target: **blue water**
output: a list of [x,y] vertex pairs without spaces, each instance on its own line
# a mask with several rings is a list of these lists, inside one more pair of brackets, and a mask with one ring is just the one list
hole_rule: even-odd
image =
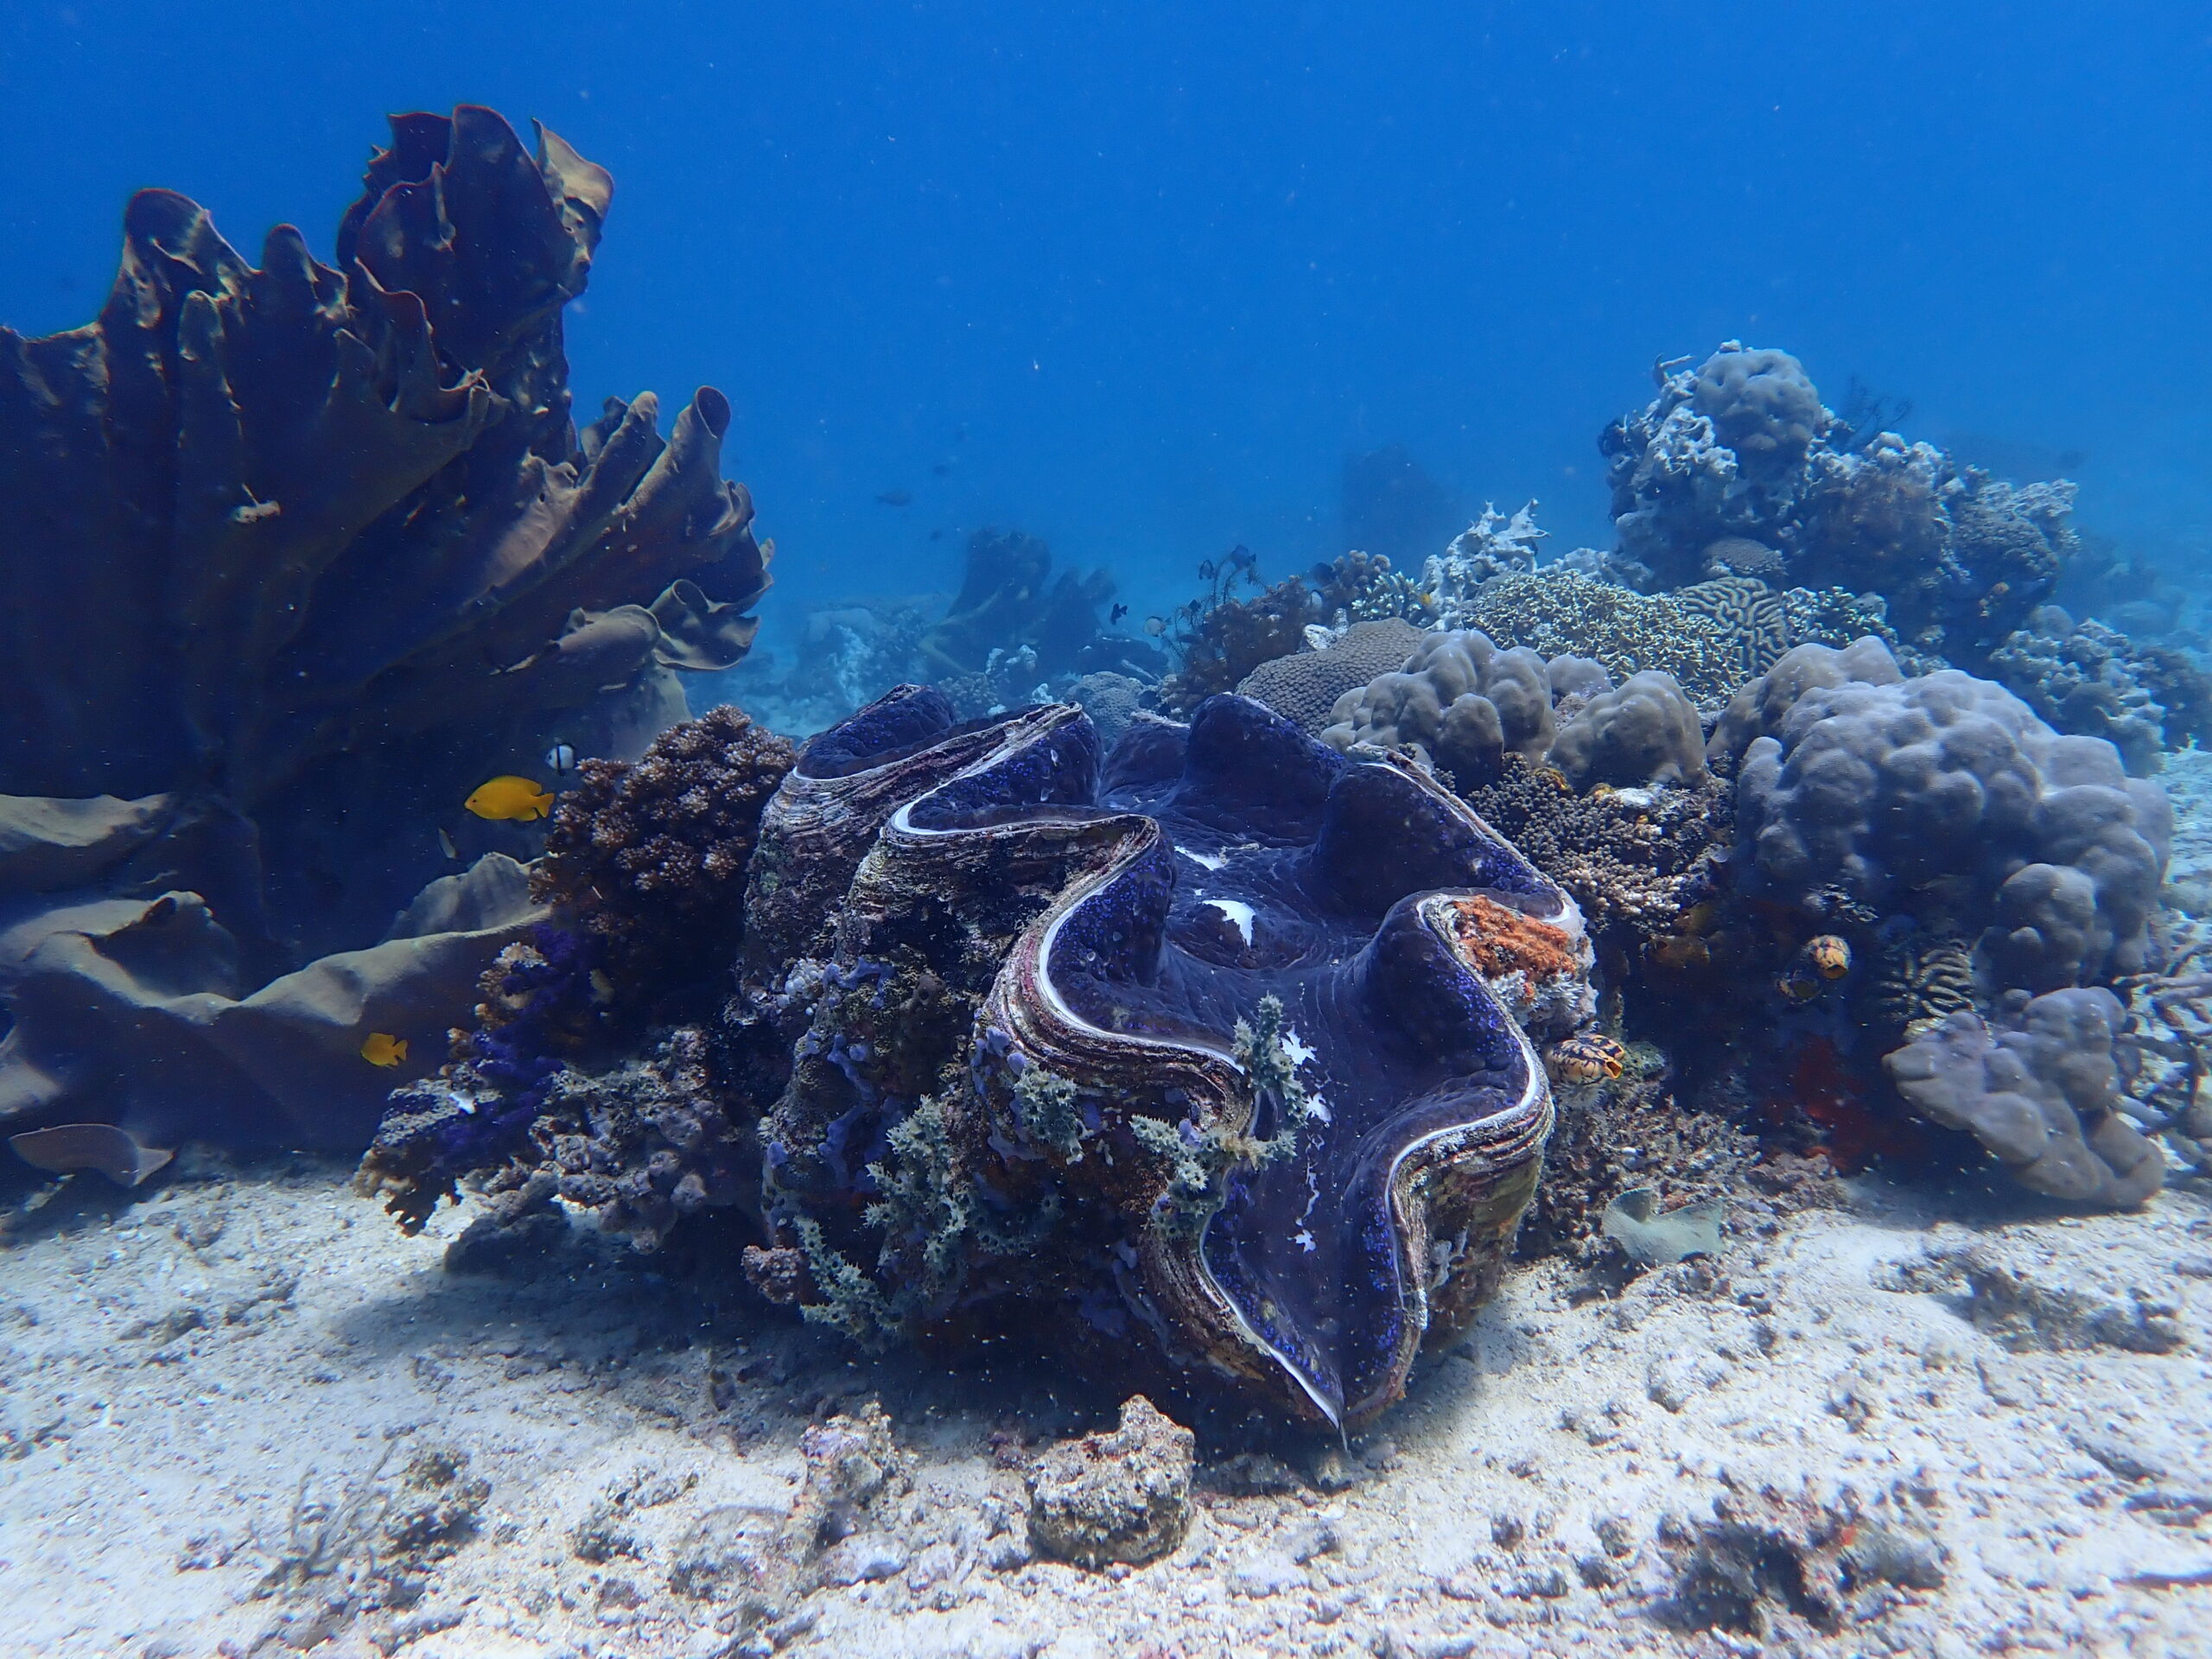
[[29,333],[86,321],[111,276],[125,193],[156,182],[192,194],[249,251],[273,222],[296,220],[323,254],[385,111],[478,101],[550,124],[616,175],[618,194],[588,296],[570,315],[580,406],[609,393],[719,385],[738,406],[729,472],[751,484],[780,553],[769,622],[836,595],[953,587],[966,529],[1014,522],[1047,537],[1063,559],[1110,565],[1141,605],[1185,597],[1195,563],[1242,541],[1276,575],[1338,550],[1338,470],[1344,454],[1399,441],[1468,505],[1539,496],[1555,548],[1610,542],[1592,439],[1605,421],[1649,396],[1649,364],[1736,336],[1796,351],[1834,404],[1850,378],[1914,404],[1913,435],[2082,454],[2081,524],[2171,558],[2201,561],[2212,540],[2211,20],[2197,7],[1644,5],[749,4],[546,1],[530,9],[397,0],[371,9],[18,0],[0,16],[0,145],[10,158],[0,318]]

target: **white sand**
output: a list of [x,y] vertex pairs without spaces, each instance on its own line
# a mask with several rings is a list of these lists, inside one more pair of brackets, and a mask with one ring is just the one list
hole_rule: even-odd
[[[201,1657],[286,1650],[442,1659],[743,1652],[669,1577],[676,1539],[715,1504],[786,1504],[798,1477],[797,1434],[810,1417],[879,1394],[918,1463],[919,1501],[873,1543],[881,1581],[819,1590],[775,1630],[791,1654],[1143,1656],[1755,1653],[1792,1649],[1666,1622],[1676,1569],[1654,1534],[1665,1516],[1704,1520],[1728,1482],[1855,1493],[1888,1515],[1923,1517],[1946,1560],[1943,1587],[1882,1593],[1883,1610],[1807,1650],[1880,1654],[2212,1655],[2212,1395],[2203,1338],[2212,1314],[2212,1210],[2201,1189],[2166,1192],[2141,1217],[1984,1219],[1861,1181],[1853,1214],[1818,1211],[1732,1234],[1722,1257],[1648,1274],[1618,1298],[1570,1302],[1580,1276],[1555,1265],[1516,1271],[1470,1339],[1423,1369],[1410,1400],[1354,1452],[1349,1490],[1201,1500],[1188,1540],[1166,1562],[1105,1576],[1021,1560],[1000,1518],[1022,1497],[990,1434],[1041,1421],[1068,1432],[1043,1368],[994,1383],[901,1357],[872,1363],[733,1294],[726,1307],[580,1242],[561,1271],[522,1282],[443,1273],[441,1252],[466,1215],[408,1241],[327,1165],[238,1173],[208,1166],[130,1202],[83,1179],[12,1227],[0,1270],[0,1653]],[[384,1482],[421,1446],[458,1446],[493,1488],[475,1538],[434,1570],[413,1608],[319,1618],[337,1578],[287,1597],[249,1598],[278,1551],[304,1474],[314,1498],[361,1483],[397,1432]],[[1979,1329],[1955,1257],[1980,1247],[1986,1282],[2048,1297],[2042,1331]],[[621,1522],[636,1554],[579,1560],[575,1529],[611,1484],[646,1480]],[[2182,1332],[2175,1352],[2133,1352],[2095,1339],[2140,1328]]]

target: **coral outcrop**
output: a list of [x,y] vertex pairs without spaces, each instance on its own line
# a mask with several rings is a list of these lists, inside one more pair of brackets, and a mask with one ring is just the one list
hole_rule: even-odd
[[2212,678],[2196,668],[2181,652],[2160,645],[2139,645],[2126,634],[2092,617],[2078,622],[2056,605],[2040,607],[1990,656],[1992,674],[2053,727],[2065,733],[2107,739],[2119,750],[2132,776],[2148,777],[2163,765],[2164,753],[2212,735]]
[[1384,749],[1407,749],[1469,784],[1495,778],[1508,752],[1540,760],[1555,736],[1550,677],[1543,658],[1525,648],[1501,650],[1479,631],[1464,630],[1430,635],[1395,672],[1386,673],[1340,697],[1321,739],[1342,750],[1362,745]]
[[2145,1138],[2122,1111],[2122,1077],[2113,1047],[2124,1025],[2120,1001],[2106,988],[2056,990],[2024,1001],[2013,1019],[1993,1031],[1976,1013],[1959,1012],[1885,1058],[1888,1073],[1909,1106],[1935,1124],[1972,1135],[2023,1186],[2071,1202],[2101,1207],[2131,1208],[2147,1199],[2163,1184],[2164,1165],[2157,1143]]
[[1500,576],[1490,582],[1462,608],[1463,626],[1480,631],[1502,645],[1530,648],[1548,659],[1563,654],[1593,658],[1618,681],[1646,670],[1668,673],[1701,706],[1720,703],[1742,683],[1742,650],[1728,626],[1669,595],[1643,594],[1567,569],[1551,565],[1533,574]]
[[1705,780],[1704,731],[1696,709],[1669,675],[1649,671],[1631,676],[1620,688],[1595,693],[1560,728],[1547,759],[1580,791],[1601,784],[1631,788],[1651,784],[1697,785]]
[[[66,897],[45,872],[0,893],[15,931],[0,987],[23,1036],[0,1062],[8,1122],[63,1108],[72,1090],[33,1058],[77,1046],[95,1007],[194,1009],[168,1027],[173,1074],[257,1072],[281,1101],[330,1099],[310,1138],[360,1132],[359,1096],[390,1081],[357,1052],[373,1020],[405,1016],[426,1051],[500,940],[384,945],[372,979],[341,958],[314,969],[308,1025],[238,1055],[213,1034],[257,1022],[245,1010],[309,993],[300,963],[372,942],[444,862],[436,832],[458,830],[469,853],[531,851],[524,831],[463,819],[459,803],[486,778],[591,731],[619,748],[681,702],[669,671],[728,666],[745,652],[767,576],[747,494],[719,473],[728,400],[702,388],[662,438],[650,394],[577,430],[571,421],[561,310],[583,289],[612,194],[609,175],[542,130],[534,156],[494,112],[466,105],[448,116],[398,116],[324,265],[289,226],[270,233],[257,269],[225,243],[200,207],[169,191],[142,191],[125,210],[123,269],[96,322],[42,340],[0,333],[0,508],[11,529],[0,558],[0,790],[26,798],[1,817],[92,810],[102,796],[138,801],[153,833],[130,856],[54,852],[84,878]],[[191,1131],[219,1141],[276,1135],[255,1090],[207,1088]],[[113,1029],[94,1067],[155,1065],[158,1047],[136,1014]],[[76,1009],[67,1035],[39,1033],[61,1007]]]
[[995,656],[1031,650],[1039,680],[1077,670],[1080,654],[1099,633],[1097,609],[1113,595],[1114,583],[1108,573],[1063,571],[1052,577],[1051,551],[1045,542],[1021,531],[976,531],[968,542],[963,585],[944,616],[924,633],[918,648],[926,670],[942,677],[988,672]]
[[2049,595],[2076,539],[2069,524],[2074,486],[2062,482],[2012,485],[1955,462],[1941,449],[1886,432],[1859,430],[1824,408],[1802,365],[1789,353],[1728,342],[1697,366],[1660,376],[1659,395],[1645,409],[1616,422],[1601,437],[1622,556],[1648,569],[1652,586],[1672,590],[1715,577],[1756,576],[1773,585],[1879,594],[1890,621],[1910,645],[1975,667]]
[[1316,734],[1331,723],[1338,699],[1402,666],[1408,658],[1430,642],[1432,634],[1397,617],[1355,621],[1319,650],[1302,650],[1264,662],[1236,685],[1236,690]]
[[687,989],[710,1011],[728,991],[723,981],[741,939],[743,894],[761,812],[796,758],[791,743],[756,725],[741,709],[727,705],[662,733],[639,761],[586,760],[552,816],[544,855],[532,875],[532,896],[591,938],[611,988],[610,999],[642,1013]]
[[1986,967],[1998,983],[2044,992],[2140,969],[2171,836],[2171,811],[2161,791],[2128,777],[2109,742],[2056,734],[2003,688],[1954,670],[1906,679],[1878,641],[1866,639],[1843,652],[1800,646],[1737,698],[1713,737],[1712,753],[1733,760],[1738,774],[1738,831],[1745,853],[1738,889],[1821,914],[1837,898],[1880,916],[1904,913],[1978,933]]

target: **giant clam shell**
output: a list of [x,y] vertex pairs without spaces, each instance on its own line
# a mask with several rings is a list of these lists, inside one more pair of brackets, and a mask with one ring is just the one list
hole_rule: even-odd
[[[819,896],[815,945],[844,965],[924,958],[980,994],[966,1085],[939,1096],[976,1202],[1067,1217],[1061,1241],[992,1269],[992,1294],[1033,1292],[1090,1307],[1113,1295],[1171,1363],[1224,1381],[1291,1417],[1342,1425],[1369,1419],[1398,1398],[1424,1335],[1460,1326],[1496,1284],[1516,1223],[1532,1196],[1554,1109],[1523,1020],[1555,1037],[1587,1016],[1589,949],[1573,903],[1423,770],[1399,759],[1351,760],[1246,698],[1211,698],[1186,728],[1141,721],[1101,770],[1086,716],[1058,705],[965,728],[906,688],[834,733],[811,776],[804,760],[766,823],[785,837],[779,890],[825,895],[836,880],[794,868],[797,847],[842,837],[838,869],[851,871],[842,903]],[[1300,1104],[1253,1082],[1264,1068],[1236,1033],[1272,997],[1283,1012],[1275,1064],[1290,1064],[1308,1103],[1287,1156],[1216,1159],[1221,1178],[1197,1200],[1138,1116],[1168,1123],[1190,1147],[1248,1148],[1277,1135]],[[804,1084],[803,1070],[770,1120],[771,1148],[818,1141],[851,1090]],[[1036,1133],[1015,1092],[1033,1066],[1072,1084],[1081,1135]],[[841,789],[865,798],[865,817],[842,821],[831,799]],[[797,938],[804,916],[770,924]]]

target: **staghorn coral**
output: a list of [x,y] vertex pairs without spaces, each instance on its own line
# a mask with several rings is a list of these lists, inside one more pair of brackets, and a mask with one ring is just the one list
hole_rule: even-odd
[[797,757],[789,741],[754,724],[741,709],[727,705],[662,733],[637,763],[587,760],[553,813],[543,857],[532,874],[531,896],[592,938],[616,1008],[641,1016],[672,995],[719,1001],[719,978],[735,959],[742,931],[742,894],[761,811]]

